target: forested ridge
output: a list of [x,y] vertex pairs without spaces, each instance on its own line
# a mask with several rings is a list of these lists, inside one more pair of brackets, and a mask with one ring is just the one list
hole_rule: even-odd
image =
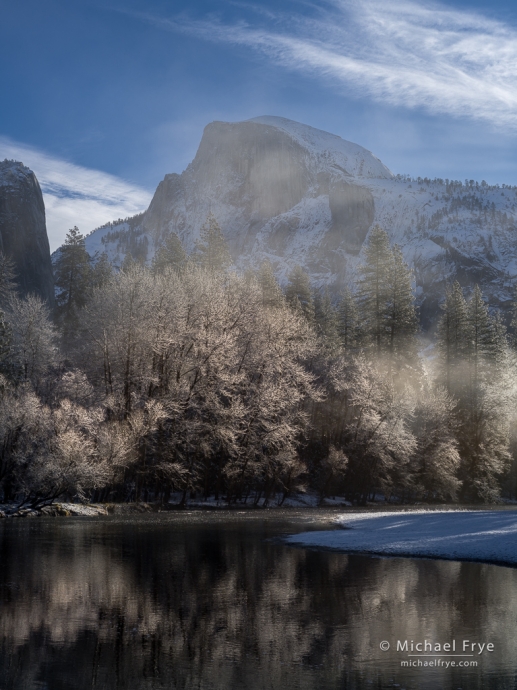
[[296,266],[282,290],[269,263],[242,275],[235,271],[218,222],[210,215],[190,257],[175,234],[170,234],[147,268],[128,255],[121,269],[114,271],[105,254],[91,261],[78,228],[71,229],[55,263],[56,309],[52,315],[40,298],[17,296],[15,275],[7,257],[0,258],[0,502],[38,508],[59,498],[96,502],[151,501],[168,504],[172,496],[184,506],[191,497],[213,497],[231,504],[276,505],[295,492],[311,490],[322,500],[336,494],[362,505],[376,496],[398,502],[491,502],[516,496],[516,350],[500,315],[488,307],[478,287],[465,292],[457,282],[447,288],[434,341],[423,349],[412,287],[412,276],[399,248],[390,245],[387,233],[377,226],[370,232],[356,283],[336,295],[325,289],[313,289],[308,274]]

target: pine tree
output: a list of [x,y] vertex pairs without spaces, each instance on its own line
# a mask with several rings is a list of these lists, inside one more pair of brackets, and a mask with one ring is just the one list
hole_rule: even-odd
[[67,233],[64,244],[61,248],[54,267],[55,283],[59,290],[56,297],[57,305],[56,309],[58,321],[62,325],[64,338],[66,342],[77,325],[77,316],[79,309],[85,305],[89,291],[91,274],[90,258],[86,250],[84,238],[76,226]]
[[338,323],[338,319],[336,310],[333,305],[327,287],[322,291],[316,291],[314,299],[314,307],[315,321],[317,332],[321,337],[326,347],[335,351],[339,346]]
[[387,329],[390,297],[390,283],[393,272],[393,264],[394,258],[387,233],[377,225],[371,229],[364,251],[365,255],[365,262],[360,268],[360,278],[358,282],[358,299],[361,322],[368,346],[379,356],[389,348],[389,337]]
[[163,273],[167,267],[176,270],[180,270],[185,264],[188,258],[184,248],[177,234],[173,232],[165,239],[163,246],[159,248],[154,257],[152,265],[154,271],[158,273]]
[[414,301],[414,295],[412,285],[412,272],[404,260],[400,247],[396,246],[392,249],[393,257],[391,268],[389,286],[389,305],[387,315],[387,330],[389,338],[388,350],[390,364],[399,367],[406,363],[414,364],[417,359],[417,346],[415,336],[418,331],[418,321]]
[[440,356],[440,378],[449,395],[457,395],[464,384],[464,375],[463,370],[469,347],[469,325],[467,305],[460,284],[456,281],[451,288],[447,289],[444,303],[442,307],[443,313],[438,325],[438,337],[437,346]]
[[418,330],[418,322],[414,301],[411,270],[406,263],[399,247],[391,248],[387,233],[377,225],[372,230],[365,251],[365,262],[360,268],[360,278],[358,286],[358,301],[361,326],[364,334],[366,347],[373,351],[377,357],[384,357],[389,371],[397,370],[408,364],[414,366],[417,359],[417,352],[415,336]]
[[314,323],[314,304],[311,289],[309,275],[297,264],[288,275],[288,283],[285,290],[285,296],[287,301],[293,309],[301,311],[310,323]]
[[357,347],[360,338],[358,312],[354,296],[347,286],[342,292],[337,311],[338,325],[338,332],[343,348],[347,349]]
[[225,239],[221,229],[214,215],[210,213],[200,232],[200,239],[196,241],[194,253],[194,260],[201,266],[210,271],[220,272],[229,268],[233,262]]
[[264,306],[280,307],[284,302],[284,297],[280,286],[274,274],[272,265],[270,261],[263,261],[257,272],[257,277],[262,293]]
[[509,462],[509,394],[507,378],[507,343],[504,325],[499,316],[491,316],[478,286],[476,286],[468,303],[464,299],[461,288],[457,282],[447,291],[443,315],[438,328],[438,347],[440,354],[440,376],[450,394],[456,398],[456,418],[461,461],[460,476],[462,483],[461,496],[466,500],[492,501],[497,499],[499,492],[499,478]]
[[92,289],[102,287],[108,283],[113,274],[113,268],[109,260],[107,253],[103,252],[93,267],[91,275],[91,285]]

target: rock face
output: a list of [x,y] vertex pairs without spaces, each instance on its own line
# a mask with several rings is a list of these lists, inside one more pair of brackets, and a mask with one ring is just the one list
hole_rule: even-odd
[[164,176],[144,217],[117,225],[111,224],[92,233],[85,242],[90,254],[106,251],[113,264],[121,264],[127,251],[149,261],[168,233],[175,231],[190,252],[210,211],[214,214],[224,233],[237,266],[242,269],[268,258],[283,282],[294,265],[299,264],[309,272],[316,285],[328,284],[337,288],[354,277],[369,230],[376,222],[388,231],[391,240],[401,246],[406,260],[414,268],[416,288],[424,326],[434,320],[447,283],[457,279],[467,288],[479,283],[493,305],[508,307],[517,275],[517,188],[419,178],[415,180],[393,175],[370,151],[337,136],[282,118],[268,116],[237,123],[213,122],[206,127],[196,157],[183,173]]
[[20,162],[4,161],[0,166],[0,250],[14,262],[20,294],[36,293],[52,307],[54,303],[54,287],[49,245],[46,228],[44,203],[40,187],[34,173]]

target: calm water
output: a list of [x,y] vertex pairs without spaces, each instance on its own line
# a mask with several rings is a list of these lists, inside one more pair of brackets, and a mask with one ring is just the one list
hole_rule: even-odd
[[[0,522],[0,690],[185,689],[318,690],[341,688],[513,688],[517,686],[517,570],[484,564],[406,559],[383,559],[305,550],[286,546],[273,539],[282,534],[327,527],[331,512],[304,514],[289,510],[266,513],[189,513],[125,518],[8,520]],[[478,668],[401,668],[409,653],[396,651],[397,640],[419,641],[426,638],[441,643],[453,641],[493,642],[496,651],[475,657]],[[382,652],[380,641],[390,641],[391,651]]]

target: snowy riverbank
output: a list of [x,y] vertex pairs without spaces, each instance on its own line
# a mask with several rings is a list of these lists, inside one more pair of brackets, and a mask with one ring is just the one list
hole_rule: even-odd
[[340,516],[335,519],[341,529],[304,533],[286,537],[285,542],[294,545],[317,548],[328,548],[350,553],[360,553],[390,556],[428,557],[458,560],[476,560],[517,566],[517,510],[477,511],[456,511],[423,511],[356,513]]

